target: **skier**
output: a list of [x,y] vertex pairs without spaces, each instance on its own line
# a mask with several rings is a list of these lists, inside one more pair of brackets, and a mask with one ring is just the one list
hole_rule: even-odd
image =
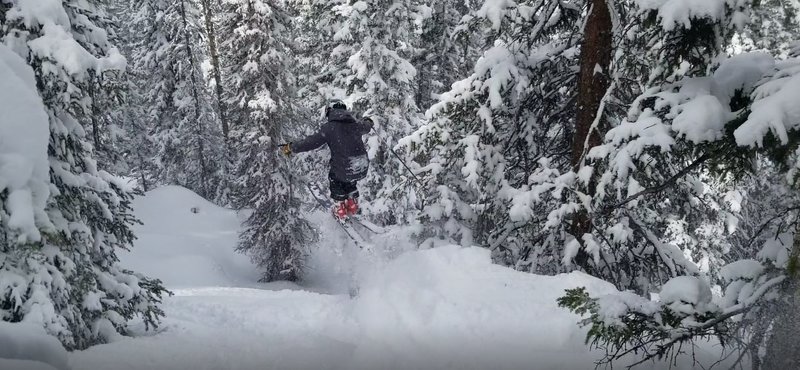
[[357,182],[366,177],[368,169],[368,160],[366,148],[362,140],[362,135],[367,134],[372,128],[374,124],[371,118],[366,117],[360,122],[355,119],[341,100],[333,100],[328,103],[325,112],[328,121],[315,133],[297,142],[291,142],[281,146],[282,152],[287,156],[292,154],[310,151],[327,144],[330,150],[330,162],[329,177],[331,198],[336,202],[333,211],[335,216],[342,220],[349,216],[358,214],[358,197]]

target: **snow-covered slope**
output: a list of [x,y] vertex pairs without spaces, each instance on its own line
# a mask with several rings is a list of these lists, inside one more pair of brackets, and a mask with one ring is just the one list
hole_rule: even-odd
[[[341,244],[346,242],[339,230],[322,215],[315,217],[326,236],[316,253],[313,286],[302,287],[291,284],[257,284],[257,269],[233,251],[239,220],[235,213],[209,204],[187,190],[176,187],[165,187],[151,192],[135,204],[137,214],[146,224],[136,229],[140,239],[135,250],[121,257],[123,262],[136,269],[164,279],[176,293],[163,304],[167,317],[158,333],[144,333],[138,322],[131,325],[140,336],[70,354],[73,369],[408,369],[591,369],[599,353],[589,352],[583,343],[584,334],[575,324],[580,318],[556,306],[555,300],[567,287],[584,286],[596,294],[613,291],[611,285],[579,273],[548,277],[521,273],[491,264],[488,253],[483,249],[450,247],[400,253],[396,258],[357,256]],[[361,293],[353,300],[346,294],[327,293],[335,283],[323,284],[326,274],[331,279],[347,279],[334,268],[322,268],[326,258],[335,266],[348,258],[362,261],[355,264]],[[397,233],[391,242],[376,240],[377,245],[399,245]],[[191,213],[193,207],[199,208],[199,213]]]
[[258,272],[245,256],[234,252],[237,241],[240,222],[236,212],[218,207],[187,189],[175,186],[165,186],[148,192],[146,196],[136,199],[133,204],[136,214],[144,224],[133,228],[137,238],[134,249],[129,253],[121,253],[120,258],[123,265],[135,271],[159,278],[172,288],[206,286],[242,286],[249,285],[258,279]]
[[38,323],[23,322],[19,323],[12,323],[0,321],[0,369],[7,370],[65,370],[69,369],[67,352],[56,338],[47,334],[42,326]]

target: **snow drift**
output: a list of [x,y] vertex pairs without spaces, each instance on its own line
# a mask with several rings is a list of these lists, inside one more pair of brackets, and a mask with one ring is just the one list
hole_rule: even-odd
[[[594,296],[616,292],[610,284],[581,273],[547,276],[523,273],[492,264],[486,249],[448,246],[433,249],[404,251],[400,233],[375,237],[379,251],[373,256],[366,256],[343,244],[348,241],[336,224],[322,214],[312,215],[325,237],[313,251],[317,265],[327,258],[331,265],[352,262],[361,293],[355,298],[321,285],[326,275],[332,280],[348,278],[332,269],[317,268],[313,285],[299,286],[287,283],[257,284],[257,270],[233,250],[240,221],[235,212],[211,205],[184,188],[166,187],[155,190],[135,202],[135,213],[146,223],[136,230],[141,239],[132,253],[122,256],[123,262],[151,275],[164,277],[176,294],[165,301],[166,320],[158,333],[144,334],[140,323],[131,323],[131,330],[142,335],[70,354],[73,369],[250,369],[411,369],[415,368],[436,369],[590,369],[601,353],[589,351],[584,344],[585,332],[576,325],[579,317],[556,306],[556,299],[568,288],[585,286]],[[699,353],[699,359],[717,359],[707,353]],[[397,248],[391,253],[385,253],[390,246]]]
[[136,215],[144,224],[133,229],[138,239],[131,253],[120,253],[120,261],[125,267],[162,280],[171,288],[206,286],[248,286],[259,278],[258,270],[249,262],[248,258],[233,251],[237,244],[240,219],[235,211],[220,208],[187,189],[175,186],[165,186],[148,192],[146,197],[137,198],[133,204]]
[[41,325],[32,323],[11,323],[0,321],[0,369],[29,370],[69,370],[67,352],[56,338],[47,334]]
[[590,367],[596,354],[590,353],[583,344],[584,335],[575,324],[579,318],[556,306],[556,298],[563,295],[564,289],[585,286],[592,292],[608,292],[614,289],[611,285],[580,273],[549,277],[521,273],[491,263],[489,251],[482,248],[462,248],[455,245],[406,253],[393,260],[378,265],[363,278],[359,297],[353,303],[353,314],[359,319],[361,343],[356,352],[354,367],[367,368],[385,367],[396,368],[461,368],[482,369],[491,368],[512,369],[533,368],[542,369]]

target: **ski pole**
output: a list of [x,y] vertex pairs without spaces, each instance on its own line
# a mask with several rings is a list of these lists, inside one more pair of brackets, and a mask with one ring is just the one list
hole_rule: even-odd
[[[389,146],[389,150],[398,160],[403,166],[412,176],[420,188],[419,191],[424,193],[425,186],[419,178],[408,165],[394,149],[393,147]],[[390,145],[390,142],[386,140],[376,128],[375,133],[380,139]],[[425,209],[425,204],[424,199],[421,202],[421,207],[420,211]]]
[[[394,149],[394,148],[390,146],[389,149],[392,154],[398,159],[403,166],[412,176],[416,182],[421,188],[420,190],[425,189],[424,185],[417,175],[413,171],[408,165]],[[367,117],[370,121],[374,122],[374,120],[368,117],[373,116],[373,112],[372,108],[369,108],[361,115]],[[377,128],[375,130],[376,135],[383,141],[387,143],[390,143],[381,134]],[[424,203],[423,206],[424,209]]]
[[423,188],[424,190],[424,185],[420,179],[419,178],[408,165],[397,153],[394,149],[390,147],[389,149],[400,162],[403,166],[413,177],[419,186]]
[[[421,186],[424,190],[424,185],[419,178],[408,165],[394,149],[393,147],[389,146],[390,151],[400,162],[403,166],[413,177],[419,186]],[[383,141],[387,143],[391,143],[386,140],[384,136],[383,136],[376,127],[375,131],[376,135]],[[372,109],[370,108],[364,115],[371,113]]]

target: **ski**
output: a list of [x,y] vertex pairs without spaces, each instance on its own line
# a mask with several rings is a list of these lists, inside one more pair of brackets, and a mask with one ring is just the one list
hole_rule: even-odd
[[353,221],[358,224],[365,229],[374,234],[383,234],[387,232],[387,228],[382,227],[371,222],[367,220],[361,216],[354,216]]

